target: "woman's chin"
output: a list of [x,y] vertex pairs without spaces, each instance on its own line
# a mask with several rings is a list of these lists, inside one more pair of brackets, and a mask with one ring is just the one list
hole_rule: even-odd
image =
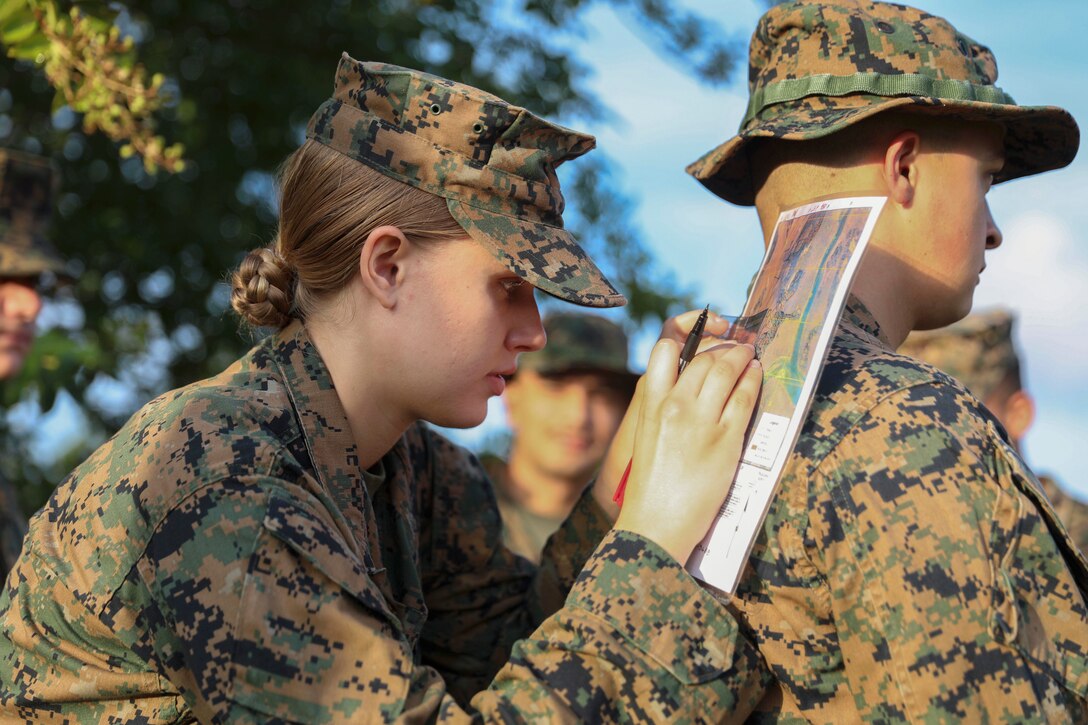
[[473,428],[483,423],[487,414],[486,400],[481,406],[466,406],[456,411],[444,411],[425,417],[428,422],[441,427],[457,429]]

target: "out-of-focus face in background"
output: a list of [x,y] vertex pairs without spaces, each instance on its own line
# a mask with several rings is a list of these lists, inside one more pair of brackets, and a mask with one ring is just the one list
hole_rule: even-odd
[[36,289],[34,280],[22,279],[0,279],[0,380],[11,378],[20,371],[33,343],[36,319],[41,309],[42,301]]
[[63,275],[66,264],[49,239],[49,231],[56,178],[49,158],[7,148],[0,148],[0,381],[13,377],[22,369],[34,340],[35,324],[42,307],[42,300],[37,288],[44,274]]
[[551,476],[574,479],[581,478],[588,481],[603,458],[625,412],[630,396],[630,383],[611,373],[573,371],[543,374],[533,370],[522,370],[508,385],[505,397],[509,423],[514,435],[519,456],[538,470]]

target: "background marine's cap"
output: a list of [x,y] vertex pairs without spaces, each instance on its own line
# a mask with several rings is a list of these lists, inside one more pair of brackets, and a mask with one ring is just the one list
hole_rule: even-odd
[[554,374],[570,372],[602,372],[616,375],[634,380],[639,375],[628,368],[628,337],[621,326],[599,315],[579,313],[559,313],[547,316],[543,323],[547,336],[547,344],[540,350],[523,354],[519,357],[518,370],[530,370],[543,374]]
[[591,307],[614,307],[626,302],[562,225],[564,202],[555,167],[594,148],[595,138],[548,122],[477,88],[399,66],[355,60],[343,54],[335,77],[333,97],[322,104],[310,120],[307,136],[404,183],[445,198],[452,216],[468,233],[514,272],[540,289],[562,299]]
[[998,76],[995,58],[989,49],[957,31],[946,20],[914,8],[889,3],[840,0],[829,2],[788,2],[774,6],[761,19],[751,39],[749,63],[749,105],[737,135],[690,165],[686,170],[717,195],[741,206],[755,203],[748,151],[753,138],[804,140],[827,136],[872,115],[891,109],[997,122],[1004,126],[1006,162],[995,183],[1062,167],[1072,162],[1079,144],[1079,129],[1069,112],[1057,107],[1021,107],[994,84]]
[[0,149],[0,277],[30,278],[38,276],[47,271],[62,273],[66,263],[47,238],[47,234],[52,212],[53,172],[49,161],[42,157],[9,149]]
[[912,332],[899,348],[899,352],[930,364],[954,377],[979,399],[985,401],[1011,374],[1020,372],[1020,364],[1012,338],[1013,315],[1005,309],[999,309],[973,314],[950,326],[936,330]]

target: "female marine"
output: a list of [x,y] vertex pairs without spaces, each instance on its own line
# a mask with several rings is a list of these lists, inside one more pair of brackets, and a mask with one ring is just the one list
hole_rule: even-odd
[[[563,202],[554,167],[592,148],[593,140],[473,88],[400,67],[355,61],[345,55],[337,71],[334,96],[315,112],[304,145],[286,162],[281,181],[281,215],[276,242],[249,255],[234,276],[233,306],[249,323],[276,331],[223,373],[152,400],[66,480],[36,518],[0,603],[0,714],[28,722],[340,722],[493,719],[684,720],[726,710],[742,714],[760,695],[766,674],[725,608],[698,586],[681,567],[722,502],[761,377],[746,346],[707,352],[676,379],[677,344],[670,338],[657,345],[609,465],[553,539],[539,569],[503,549],[494,496],[476,460],[424,425],[476,426],[523,352],[545,344],[533,288],[581,305],[614,306],[625,301],[561,226]],[[633,441],[637,453],[623,511],[614,525],[606,506]]]

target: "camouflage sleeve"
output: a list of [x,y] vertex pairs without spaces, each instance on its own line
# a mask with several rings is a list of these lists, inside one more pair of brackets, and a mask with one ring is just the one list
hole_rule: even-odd
[[1084,554],[1088,555],[1088,503],[1082,502],[1063,490],[1054,479],[1047,477],[1040,477],[1040,481],[1059,519],[1065,526],[1074,542]]
[[436,435],[431,439],[430,477],[434,480],[428,516],[431,531],[421,556],[425,564],[424,583],[428,617],[422,636],[424,661],[439,670],[452,693],[463,703],[488,685],[509,656],[513,643],[531,633],[549,615],[561,607],[577,576],[611,525],[588,492],[582,496],[571,515],[549,542],[539,569],[509,551],[501,542],[501,521],[493,492],[482,466],[467,451]]
[[857,705],[883,719],[912,721],[983,720],[989,712],[1013,720],[1037,718],[1041,710],[1056,721],[1069,717],[1063,708],[1084,695],[1088,676],[1084,633],[1088,631],[1083,587],[1088,585],[1082,562],[1066,560],[1050,529],[1031,473],[975,404],[947,386],[938,383],[913,386],[882,401],[846,433],[844,440],[820,463],[811,482],[809,551],[830,588],[832,613],[850,691]]
[[511,704],[523,703],[528,713],[550,722],[743,722],[764,694],[771,677],[757,649],[738,632],[737,623],[722,604],[700,587],[678,562],[653,543],[631,532],[613,531],[606,536],[577,579],[564,607],[547,620],[532,636],[515,644],[509,663],[500,672],[490,690],[476,697],[474,704],[496,698],[505,714]]
[[[201,489],[168,514],[135,569],[139,576],[121,590],[129,606],[140,605],[141,632],[131,646],[173,682],[200,721],[241,723],[279,721],[314,723],[371,721],[577,719],[620,718],[695,720],[710,712],[735,712],[739,717],[760,694],[764,676],[757,653],[737,639],[734,619],[661,550],[634,535],[611,534],[596,552],[564,607],[527,641],[493,687],[476,695],[468,712],[451,696],[436,669],[414,663],[413,649],[374,582],[324,513],[279,481],[239,480]],[[253,495],[255,485],[268,495]]]
[[593,482],[584,491],[570,514],[561,526],[549,539],[542,553],[542,557],[534,587],[534,594],[539,607],[546,614],[551,614],[559,608],[597,545],[611,529],[612,524],[592,495]]

